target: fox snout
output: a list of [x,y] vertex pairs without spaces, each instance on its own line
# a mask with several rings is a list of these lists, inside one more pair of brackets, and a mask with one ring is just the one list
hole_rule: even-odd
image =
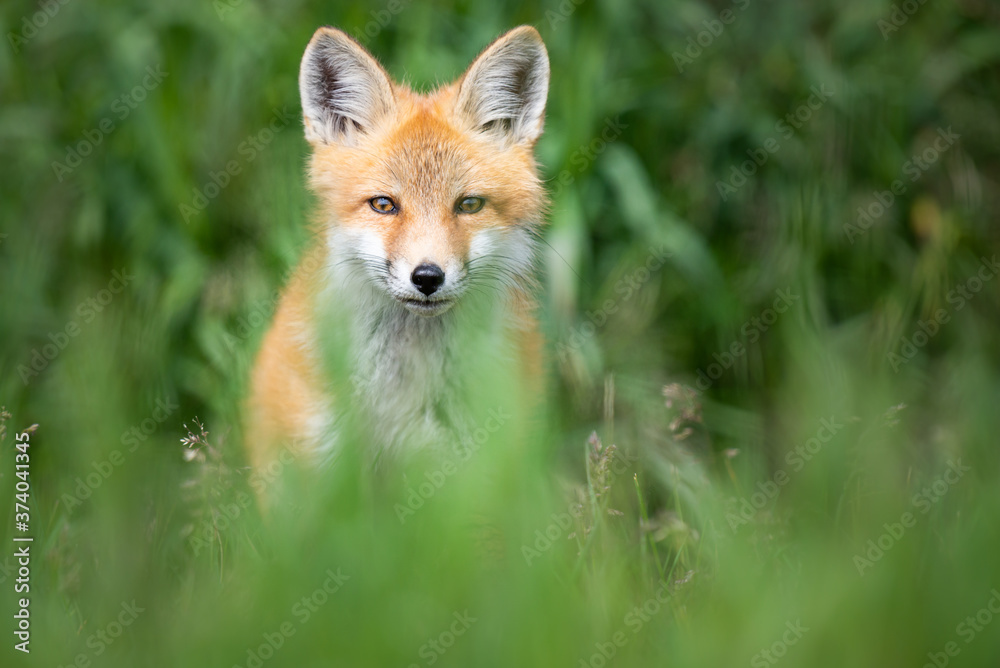
[[411,281],[418,291],[427,296],[432,296],[444,282],[446,277],[444,272],[438,265],[431,263],[422,263],[415,268],[411,275]]
[[407,309],[420,315],[429,316],[439,315],[450,309],[464,291],[464,278],[466,274],[461,261],[442,261],[444,268],[436,260],[422,259],[415,264],[399,257],[396,261],[388,260],[388,292]]

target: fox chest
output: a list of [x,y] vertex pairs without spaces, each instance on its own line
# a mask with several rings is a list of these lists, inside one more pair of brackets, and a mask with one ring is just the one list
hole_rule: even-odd
[[360,412],[371,433],[374,447],[384,454],[400,454],[409,449],[444,448],[453,439],[457,428],[464,422],[461,395],[462,379],[469,374],[469,367],[438,332],[415,328],[393,328],[370,335],[360,347],[352,379],[354,408]]

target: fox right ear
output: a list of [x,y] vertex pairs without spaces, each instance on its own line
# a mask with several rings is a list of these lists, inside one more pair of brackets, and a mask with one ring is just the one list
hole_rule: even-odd
[[357,133],[367,132],[393,109],[395,100],[389,75],[366,50],[342,31],[324,26],[317,30],[306,49],[301,64],[299,82],[306,137],[311,143],[330,143],[353,144]]
[[549,61],[545,47],[537,30],[530,26],[522,26],[507,32],[486,48],[469,67],[459,85],[457,104],[476,129],[521,143],[534,143],[542,132],[549,79]]

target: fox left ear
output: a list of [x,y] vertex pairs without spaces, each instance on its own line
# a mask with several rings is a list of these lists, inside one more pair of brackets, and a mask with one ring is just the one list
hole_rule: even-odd
[[393,110],[395,97],[389,76],[377,61],[359,44],[342,31],[324,26],[317,30],[309,44],[302,59],[299,82],[306,137],[311,143],[331,143],[352,144],[356,133],[369,131]]
[[470,66],[461,80],[456,105],[478,130],[495,134],[518,143],[534,143],[542,133],[550,72],[547,52],[538,31],[530,26],[521,26],[504,34],[483,51]]

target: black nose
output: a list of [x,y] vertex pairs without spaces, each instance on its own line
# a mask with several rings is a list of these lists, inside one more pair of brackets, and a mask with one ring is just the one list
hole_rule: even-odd
[[423,294],[428,296],[432,294],[444,283],[445,277],[444,271],[437,264],[424,263],[417,266],[414,270],[411,276],[411,280],[415,287]]

